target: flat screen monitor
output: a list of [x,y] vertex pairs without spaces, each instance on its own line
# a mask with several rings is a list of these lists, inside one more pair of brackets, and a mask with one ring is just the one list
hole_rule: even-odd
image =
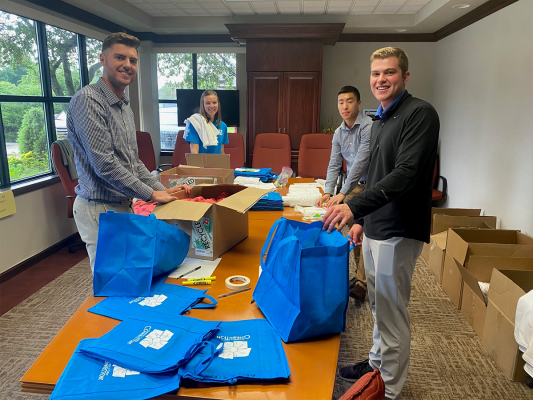
[[[239,90],[218,90],[216,92],[218,96],[221,108],[221,119],[228,126],[239,126],[240,121],[239,106]],[[193,114],[199,112],[199,107],[201,95],[204,90],[190,89],[176,89],[178,114],[178,126],[185,126],[184,120]]]

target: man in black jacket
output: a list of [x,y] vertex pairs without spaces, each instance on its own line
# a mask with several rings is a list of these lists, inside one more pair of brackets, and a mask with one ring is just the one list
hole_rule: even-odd
[[[409,78],[407,55],[399,48],[388,47],[375,51],[371,57],[371,72],[370,83],[373,94],[381,103],[372,127],[370,150],[370,162],[366,190],[343,205],[330,208],[323,218],[323,227],[331,232],[339,222],[338,231],[353,218],[355,222],[349,233],[350,240],[362,247],[367,276],[368,292],[374,320],[373,344],[368,360],[339,369],[339,376],[347,381],[354,382],[364,374],[379,368],[386,387],[386,398],[398,399],[406,379],[409,362],[411,336],[407,308],[410,297],[412,275],[416,261],[422,250],[423,242],[429,242],[431,207],[432,175],[437,151],[439,128],[439,119],[435,110],[429,103],[411,96],[404,88]],[[361,244],[363,225],[365,238]]]

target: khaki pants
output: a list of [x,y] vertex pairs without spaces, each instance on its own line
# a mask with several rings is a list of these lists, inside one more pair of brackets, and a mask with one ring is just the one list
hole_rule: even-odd
[[[356,246],[353,251],[355,259],[355,264],[356,268],[355,272],[355,276],[361,285],[366,291],[367,283],[365,271],[364,260],[362,255],[361,246]],[[358,184],[355,189],[352,190],[345,198],[344,202],[346,202],[353,197],[363,192],[365,188],[365,184]]]

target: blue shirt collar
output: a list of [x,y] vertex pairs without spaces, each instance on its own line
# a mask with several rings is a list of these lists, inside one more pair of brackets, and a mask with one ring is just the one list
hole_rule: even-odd
[[397,104],[404,94],[406,90],[405,90],[401,92],[401,93],[389,106],[386,110],[383,110],[381,103],[375,115],[375,117],[378,117],[383,120],[386,119],[385,117],[388,111],[392,109]]

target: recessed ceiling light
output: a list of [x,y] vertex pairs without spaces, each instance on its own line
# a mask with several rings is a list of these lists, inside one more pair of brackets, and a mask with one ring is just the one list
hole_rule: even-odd
[[470,6],[470,4],[455,4],[457,5],[453,5],[452,8],[461,9],[469,8]]
[[405,32],[408,30],[406,29],[396,29],[393,31],[397,32],[401,33],[399,32]]

